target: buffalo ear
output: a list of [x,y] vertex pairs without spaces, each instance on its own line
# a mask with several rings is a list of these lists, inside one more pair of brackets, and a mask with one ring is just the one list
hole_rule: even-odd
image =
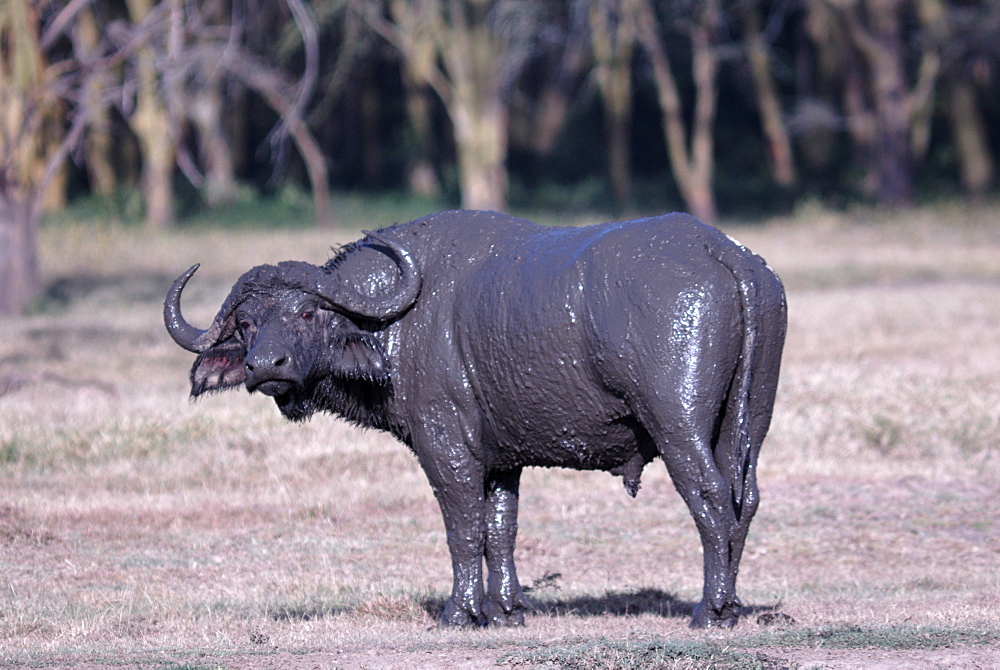
[[197,357],[190,373],[191,389],[191,397],[197,397],[205,393],[224,391],[243,383],[246,378],[244,363],[246,352],[242,345],[234,340],[230,339],[203,352]]
[[383,384],[389,381],[389,362],[380,343],[362,333],[350,333],[335,345],[334,358],[334,373],[338,376],[354,379],[359,379],[379,384]]

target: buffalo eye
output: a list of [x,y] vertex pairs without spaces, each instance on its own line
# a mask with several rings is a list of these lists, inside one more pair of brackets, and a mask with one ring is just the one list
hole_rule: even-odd
[[307,322],[313,320],[315,313],[313,310],[307,310],[301,313],[300,318]]

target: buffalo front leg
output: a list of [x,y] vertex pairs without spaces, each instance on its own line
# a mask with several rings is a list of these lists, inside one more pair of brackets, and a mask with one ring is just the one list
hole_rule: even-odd
[[486,623],[483,613],[484,595],[482,565],[485,548],[486,526],[486,505],[484,491],[484,472],[479,464],[463,445],[450,449],[416,450],[442,512],[453,571],[453,588],[440,619],[441,624],[447,626],[480,626]]
[[517,532],[518,490],[521,471],[517,469],[492,475],[487,478],[486,489],[487,520],[485,558],[489,574],[484,613],[488,624],[509,626],[524,625],[524,612],[528,605],[517,577],[513,555]]

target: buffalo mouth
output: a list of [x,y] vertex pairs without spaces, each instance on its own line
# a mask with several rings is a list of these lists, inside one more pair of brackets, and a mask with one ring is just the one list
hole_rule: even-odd
[[291,381],[285,380],[268,380],[252,385],[247,385],[248,390],[252,393],[258,392],[271,397],[275,397],[287,395],[291,391],[295,384]]

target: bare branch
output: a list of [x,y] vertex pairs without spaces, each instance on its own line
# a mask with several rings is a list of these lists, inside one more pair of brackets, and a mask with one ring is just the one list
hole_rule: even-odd
[[329,200],[328,185],[328,175],[322,150],[302,118],[296,114],[289,94],[293,86],[282,73],[270,67],[259,59],[248,53],[244,53],[238,58],[232,59],[227,65],[228,72],[245,85],[259,93],[270,106],[281,115],[288,132],[295,143],[305,163],[313,191],[318,226],[331,228],[334,220]]
[[316,22],[308,8],[299,0],[286,0],[296,26],[302,36],[302,42],[305,53],[305,66],[298,84],[298,89],[292,102],[281,113],[281,118],[270,134],[271,145],[276,147],[279,155],[283,153],[282,146],[286,136],[295,134],[294,126],[302,121],[304,111],[316,90],[316,82],[319,77],[319,39],[316,29]]
[[42,50],[46,50],[50,48],[59,37],[64,33],[78,13],[94,1],[92,0],[71,0],[59,13],[49,26],[47,27],[42,35],[39,43]]

